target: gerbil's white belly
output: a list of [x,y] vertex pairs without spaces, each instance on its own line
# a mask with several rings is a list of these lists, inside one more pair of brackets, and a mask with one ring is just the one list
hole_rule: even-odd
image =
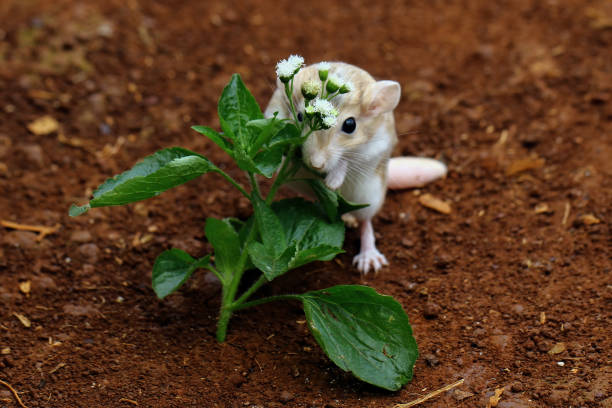
[[369,204],[369,206],[350,213],[360,220],[371,219],[379,210],[383,204],[386,191],[382,178],[375,173],[367,176],[361,175],[353,177],[348,177],[340,188],[340,193],[348,200],[354,203],[361,204]]

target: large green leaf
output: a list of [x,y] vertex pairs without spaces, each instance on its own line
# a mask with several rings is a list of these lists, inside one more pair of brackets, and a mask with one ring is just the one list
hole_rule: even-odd
[[322,290],[310,292],[300,295],[310,329],[316,340],[332,361],[342,369],[351,372],[358,378],[368,383],[393,391],[397,390],[412,379],[414,365],[418,355],[417,345],[407,316],[399,303],[389,296],[380,295],[370,287],[353,285],[341,285]]
[[205,228],[206,237],[214,249],[215,261],[215,265],[222,275],[229,280],[239,271],[240,267],[239,262],[241,250],[241,245],[238,234],[231,224],[229,219],[220,220],[215,218],[207,218]]
[[218,113],[222,127],[227,134],[229,129],[237,143],[243,150],[248,151],[248,146],[251,139],[251,134],[246,124],[252,120],[263,119],[263,115],[259,106],[253,96],[247,88],[238,74],[234,74],[229,82],[224,89],[218,104]]
[[282,145],[281,147],[277,147],[265,149],[259,152],[253,159],[258,172],[268,178],[271,178],[275,173],[281,164],[283,159],[283,150]]
[[209,256],[196,260],[187,253],[179,249],[174,248],[163,252],[157,257],[153,267],[152,280],[152,286],[157,296],[161,299],[175,291],[186,281],[197,268],[206,268],[209,264]]
[[203,156],[183,148],[175,147],[161,150],[145,158],[131,169],[106,181],[94,192],[92,200],[84,206],[71,206],[70,215],[75,216],[86,212],[89,208],[127,204],[156,196],[166,190],[187,182],[207,172],[218,171],[218,168]]
[[259,196],[255,195],[253,201],[254,211],[254,215],[262,240],[263,246],[270,256],[274,258],[282,254],[287,248],[287,241],[285,232],[277,216],[274,212]]
[[[292,198],[283,200],[273,203],[272,208],[279,220],[285,233],[288,244],[295,243],[299,252],[314,248],[321,246],[328,246],[340,249],[343,245],[345,228],[343,222],[338,218],[330,222],[324,213],[313,203],[300,198]],[[320,260],[327,260],[330,258],[326,257]]]
[[247,123],[248,128],[250,129],[253,136],[252,140],[249,146],[249,155],[252,157],[259,152],[260,149],[269,142],[271,138],[275,136],[280,130],[286,126],[286,122],[275,117],[270,118],[260,119],[253,120]]
[[311,262],[319,260],[331,260],[336,255],[343,252],[342,247],[344,236],[344,225],[340,219],[330,222],[322,212],[312,203],[299,198],[277,201],[269,208],[260,198],[254,201],[255,217],[263,243],[256,242],[250,245],[248,249],[249,256],[254,265],[263,272],[267,279],[271,280],[290,270]]
[[296,256],[296,247],[293,245],[287,248],[280,254],[275,254],[259,242],[253,242],[248,248],[248,253],[251,260],[255,267],[259,269],[269,281],[285,273],[292,267],[292,263]]

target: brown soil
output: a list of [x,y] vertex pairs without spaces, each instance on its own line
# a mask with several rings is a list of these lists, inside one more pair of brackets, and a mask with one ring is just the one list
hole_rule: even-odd
[[[0,378],[16,388],[27,407],[387,407],[406,402],[464,377],[466,383],[425,403],[423,407],[484,407],[496,388],[505,387],[498,407],[611,407],[612,215],[612,6],[608,0],[365,2],[281,2],[129,1],[3,0],[0,5],[0,220],[62,228],[37,243],[35,233],[0,227]],[[178,293],[159,302],[150,288],[151,264],[158,253],[173,245],[200,256],[211,249],[202,232],[206,216],[249,216],[245,201],[217,176],[206,176],[149,201],[123,208],[101,209],[72,220],[66,210],[108,176],[125,170],[141,157],[165,146],[180,145],[204,153],[237,177],[239,173],[223,153],[188,127],[196,123],[217,126],[216,101],[232,72],[239,72],[262,105],[273,90],[275,61],[298,52],[308,61],[341,60],[359,65],[377,77],[399,80],[405,94],[396,112],[400,141],[396,154],[438,157],[449,163],[449,177],[417,191],[392,192],[375,224],[380,248],[392,265],[364,281],[349,264],[359,245],[355,231],[348,232],[346,253],[335,262],[312,264],[274,282],[263,293],[299,292],[340,284],[364,282],[401,302],[411,319],[421,353],[413,381],[396,394],[375,389],[340,371],[327,359],[308,332],[298,303],[272,304],[241,312],[231,321],[227,343],[219,344],[213,339],[220,287],[209,276],[200,272]],[[417,199],[426,192],[451,203],[452,212],[447,216],[423,207]],[[59,121],[59,130],[37,135],[27,125],[46,114]],[[18,406],[7,387],[0,387],[0,407]],[[16,315],[27,317],[32,325],[26,328]]]

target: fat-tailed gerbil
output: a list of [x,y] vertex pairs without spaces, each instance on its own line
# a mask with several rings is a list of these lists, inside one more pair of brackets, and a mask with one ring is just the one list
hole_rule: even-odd
[[[390,159],[391,153],[397,142],[397,137],[393,112],[400,100],[401,90],[399,83],[388,80],[377,81],[365,71],[353,65],[338,62],[329,64],[329,76],[334,75],[342,81],[351,85],[351,92],[334,97],[332,101],[339,114],[336,124],[329,129],[318,131],[309,136],[301,148],[304,164],[324,176],[324,182],[331,190],[337,190],[348,200],[356,203],[369,204],[369,206],[350,213],[359,224],[361,239],[360,253],[354,257],[353,262],[364,275],[371,269],[377,270],[388,263],[385,256],[376,249],[372,219],[383,205],[387,187],[397,189],[419,186],[445,175],[447,166],[437,160],[405,157]],[[304,99],[300,90],[305,81],[319,80],[317,63],[300,70],[294,79],[293,103],[299,113],[298,118],[303,117]],[[276,111],[281,118],[292,117],[284,90],[284,85],[279,83],[265,111],[265,117],[271,117]]]

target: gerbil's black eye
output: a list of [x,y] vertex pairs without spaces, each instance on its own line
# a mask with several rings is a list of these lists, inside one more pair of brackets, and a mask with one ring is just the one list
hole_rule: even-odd
[[303,121],[303,116],[302,112],[298,112],[297,117],[298,121],[301,122]]
[[342,127],[342,131],[348,134],[353,133],[356,128],[356,122],[354,118],[352,117],[348,117],[343,123]]

